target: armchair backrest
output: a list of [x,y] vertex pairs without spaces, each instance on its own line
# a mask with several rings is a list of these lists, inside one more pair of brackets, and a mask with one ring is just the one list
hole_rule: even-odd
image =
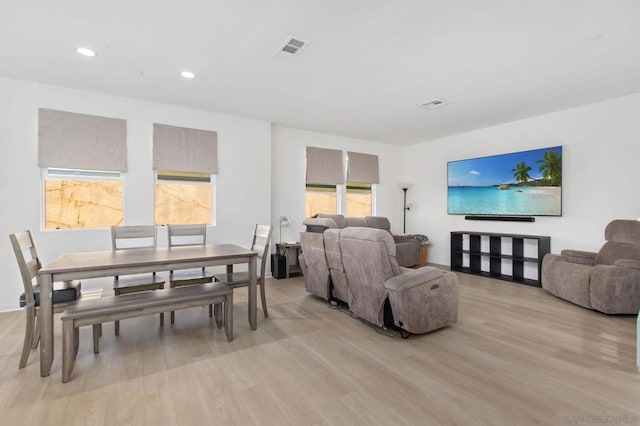
[[385,230],[389,232],[391,227],[388,218],[379,216],[368,216],[365,218],[368,227],[373,228],[381,229]]
[[346,218],[341,214],[318,214],[318,218],[325,218],[332,219],[335,223],[337,227],[341,229],[346,227]]
[[608,224],[605,230],[605,238],[606,242],[598,253],[593,264],[605,264],[610,265],[614,264],[616,260],[625,259],[640,260],[640,221],[630,220],[614,220]]
[[384,322],[383,309],[387,294],[384,284],[388,279],[401,273],[400,268],[395,257],[396,253],[395,243],[390,233],[383,230],[371,228],[346,228],[340,231],[340,246],[342,253],[342,261],[349,288],[349,306],[351,311],[359,317],[376,325],[381,326]]
[[[25,295],[25,302],[29,307],[34,301],[34,291],[33,289],[34,279],[41,267],[41,264],[31,232],[28,230],[10,235],[10,240],[17,260],[23,283]],[[24,253],[29,252],[28,258]]]

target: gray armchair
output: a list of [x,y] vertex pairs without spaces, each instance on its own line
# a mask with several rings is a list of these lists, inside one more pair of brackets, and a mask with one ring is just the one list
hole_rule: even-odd
[[605,243],[598,253],[573,250],[562,250],[560,255],[547,254],[543,260],[542,269],[542,287],[556,296],[589,309],[593,309],[609,314],[637,314],[640,309],[640,222],[629,220],[614,220],[607,225],[605,232]]
[[340,245],[344,270],[349,287],[349,309],[357,316],[373,324],[380,326],[384,325],[384,303],[388,297],[395,325],[411,333],[424,333],[456,323],[458,314],[458,286],[457,277],[454,273],[431,267],[410,270],[400,267],[396,259],[396,245],[390,233],[380,229],[368,228],[346,228],[340,231]]

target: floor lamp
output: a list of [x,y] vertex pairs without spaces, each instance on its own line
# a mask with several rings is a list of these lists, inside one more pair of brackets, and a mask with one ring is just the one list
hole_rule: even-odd
[[414,185],[411,183],[399,183],[400,188],[403,190],[403,234],[406,233],[406,213],[410,208],[407,204],[406,198],[407,194],[407,190],[411,188]]

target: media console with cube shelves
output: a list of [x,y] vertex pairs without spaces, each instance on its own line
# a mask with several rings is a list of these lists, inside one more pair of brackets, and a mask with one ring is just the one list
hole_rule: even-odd
[[451,235],[451,270],[490,277],[535,286],[542,286],[540,281],[543,256],[550,252],[550,236],[544,236],[509,234],[490,233],[470,231],[453,231]]

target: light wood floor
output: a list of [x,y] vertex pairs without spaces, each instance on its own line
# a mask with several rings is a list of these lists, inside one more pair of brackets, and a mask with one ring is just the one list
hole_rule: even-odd
[[24,323],[23,312],[0,313],[0,425],[104,425],[307,424],[408,424],[507,425],[530,424],[640,424],[640,375],[635,368],[635,316],[607,316],[566,303],[537,288],[460,274],[460,318],[456,326],[406,340],[385,335],[304,292],[303,279],[267,280],[270,318],[265,321],[259,309],[259,330],[249,331],[245,293],[237,289],[235,309],[235,340],[230,344],[210,320],[206,308],[176,312],[176,325],[159,328],[157,316],[122,321],[120,338],[113,335],[113,324],[105,324],[100,355],[92,354],[90,326],[82,329],[79,354],[70,384],[61,384],[60,321],[56,321],[56,356],[50,378],[39,378],[38,352],[33,350],[26,369],[18,370]]

